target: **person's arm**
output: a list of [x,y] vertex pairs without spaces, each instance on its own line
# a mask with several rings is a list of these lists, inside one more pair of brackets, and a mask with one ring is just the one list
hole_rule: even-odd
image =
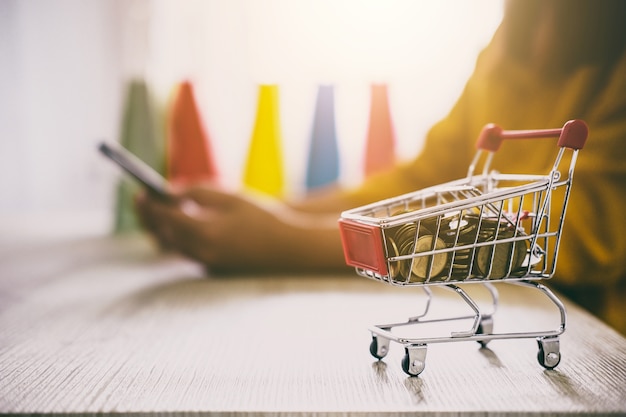
[[137,201],[137,207],[144,224],[162,246],[172,248],[218,272],[256,272],[302,270],[347,270],[336,224],[337,215],[313,215],[296,211],[278,201],[233,194],[206,186],[197,186],[178,193],[178,204],[164,203],[143,194]]

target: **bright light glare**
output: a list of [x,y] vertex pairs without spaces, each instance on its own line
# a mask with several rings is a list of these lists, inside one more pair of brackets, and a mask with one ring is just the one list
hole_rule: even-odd
[[246,2],[252,68],[257,79],[267,81],[283,79],[295,76],[336,82],[343,79],[381,80],[438,70],[457,65],[476,53],[490,38],[501,15],[501,4],[492,0],[471,1],[451,0],[424,1],[416,0],[343,0],[293,1],[286,0],[257,1]]

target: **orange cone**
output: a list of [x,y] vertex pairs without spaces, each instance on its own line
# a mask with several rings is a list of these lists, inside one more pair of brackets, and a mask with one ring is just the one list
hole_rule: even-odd
[[395,163],[395,135],[393,127],[389,105],[388,90],[386,84],[374,84],[371,88],[371,100],[370,117],[366,145],[364,171],[366,177],[389,168]]
[[218,170],[215,163],[209,134],[204,127],[199,112],[192,85],[189,81],[184,81],[179,86],[175,94],[171,107],[168,127],[167,150],[167,177],[173,184],[190,184],[217,180]]

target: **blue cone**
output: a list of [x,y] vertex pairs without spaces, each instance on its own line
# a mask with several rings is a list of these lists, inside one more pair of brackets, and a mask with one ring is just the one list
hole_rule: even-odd
[[327,186],[337,182],[339,175],[339,155],[335,123],[334,96],[334,86],[326,85],[318,87],[318,93],[308,159],[308,163],[306,179],[306,184],[307,190],[311,190],[321,187]]

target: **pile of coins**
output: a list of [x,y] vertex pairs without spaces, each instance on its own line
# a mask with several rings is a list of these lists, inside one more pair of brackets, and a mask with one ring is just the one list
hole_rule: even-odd
[[[480,229],[478,233],[478,242],[494,242],[487,245],[481,246],[476,250],[475,261],[475,272],[477,276],[493,279],[499,279],[509,275],[520,272],[524,260],[527,254],[528,248],[528,240],[517,240],[513,242],[497,242],[499,240],[512,238],[516,236],[516,229],[509,222],[487,217],[480,219]],[[517,229],[517,236],[526,236],[523,230]],[[476,221],[478,224],[479,217]]]
[[525,236],[525,232],[508,221],[492,217],[482,216],[471,211],[464,211],[448,216],[438,216],[404,224],[390,229],[386,234],[387,249],[389,257],[410,256],[410,258],[389,262],[391,278],[411,282],[426,282],[446,280],[462,280],[473,278],[499,279],[511,275],[524,275],[522,266],[528,250],[528,241],[524,239],[511,242],[501,242],[502,239]]
[[[445,248],[446,246],[442,239],[434,235],[432,231],[423,226],[413,223],[406,223],[392,232],[392,236],[387,239],[388,245],[388,250],[392,256],[398,256],[411,255]],[[406,280],[416,279],[422,281],[426,280],[429,277],[436,277],[442,274],[448,262],[448,253],[438,253],[430,256],[419,256],[392,263],[390,273],[393,278],[400,277]]]

